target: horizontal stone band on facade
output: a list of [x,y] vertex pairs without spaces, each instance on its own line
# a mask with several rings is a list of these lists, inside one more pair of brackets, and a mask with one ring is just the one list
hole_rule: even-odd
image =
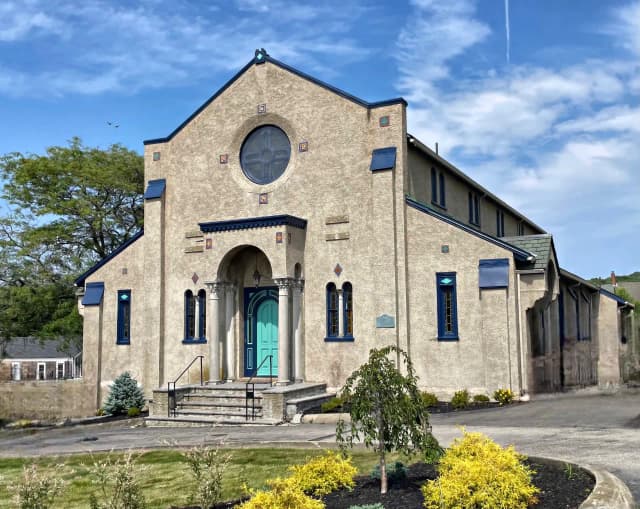
[[288,215],[276,215],[270,216],[254,218],[231,220],[219,221],[204,223],[199,223],[201,231],[206,233],[238,230],[279,226],[292,226],[301,229],[306,229],[307,224],[307,220]]

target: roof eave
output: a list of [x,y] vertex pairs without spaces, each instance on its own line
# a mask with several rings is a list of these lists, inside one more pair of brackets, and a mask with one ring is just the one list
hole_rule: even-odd
[[541,227],[529,219],[523,214],[516,210],[463,172],[450,162],[431,149],[414,136],[407,132],[407,137],[412,145],[425,154],[445,166],[457,176],[487,196],[492,200],[510,212],[514,215],[527,223],[541,234],[547,234],[547,232]]

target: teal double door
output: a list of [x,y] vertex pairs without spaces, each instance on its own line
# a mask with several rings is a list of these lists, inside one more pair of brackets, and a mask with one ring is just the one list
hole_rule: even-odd
[[261,376],[278,375],[278,292],[277,287],[266,287],[264,288],[245,288],[244,297],[245,336],[244,341],[244,376],[249,377],[254,375]]

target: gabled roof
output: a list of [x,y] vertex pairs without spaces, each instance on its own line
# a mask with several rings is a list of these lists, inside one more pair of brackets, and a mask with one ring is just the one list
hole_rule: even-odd
[[592,290],[597,291],[601,289],[598,286],[566,270],[561,268],[560,271],[560,276],[563,278],[569,279],[586,287]]
[[535,269],[542,269],[546,270],[552,255],[557,259],[551,234],[540,234],[536,235],[516,236],[502,237],[504,241],[521,248],[534,254],[536,258],[533,264],[526,268]]
[[427,156],[433,159],[448,169],[453,174],[479,192],[486,196],[500,206],[515,216],[526,222],[531,227],[543,234],[547,232],[539,226],[482,186],[451,163],[432,150],[413,135],[407,134],[409,145],[414,147]]
[[92,274],[136,241],[143,236],[144,230],[142,229],[134,235],[129,239],[108,255],[96,263],[96,264],[86,271],[74,281],[74,286],[84,286],[85,280]]
[[526,250],[513,245],[505,241],[500,238],[494,237],[467,225],[448,215],[441,212],[426,204],[419,202],[407,195],[405,198],[407,204],[413,208],[428,214],[449,224],[455,226],[464,231],[512,252],[517,259],[523,261],[532,261],[536,258],[534,254]]
[[268,62],[281,68],[295,75],[334,93],[365,108],[370,109],[395,104],[408,104],[403,98],[394,98],[389,100],[374,102],[368,102],[313,77],[271,57],[263,48],[255,51],[255,56],[236,74],[213,95],[208,99],[180,125],[171,133],[166,137],[144,140],[145,145],[168,142],[197,116],[201,112],[227,89],[254,65],[261,65]]
[[81,350],[76,346],[70,343],[67,348],[63,347],[64,339],[48,340],[41,341],[37,338],[33,337],[22,337],[20,338],[15,338],[8,342],[5,347],[4,357],[12,359],[45,359],[68,358],[77,355]]
[[606,290],[600,287],[599,291],[601,295],[608,297],[614,300],[618,303],[619,306],[624,307],[629,307],[635,310],[635,306],[631,303],[627,301],[619,296]]

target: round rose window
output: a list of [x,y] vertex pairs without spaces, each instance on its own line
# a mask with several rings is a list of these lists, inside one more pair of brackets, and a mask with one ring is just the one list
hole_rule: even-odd
[[283,130],[273,125],[264,125],[251,132],[245,140],[240,151],[240,160],[242,169],[248,179],[257,184],[267,184],[273,182],[283,174],[290,159],[291,148],[289,139]]

